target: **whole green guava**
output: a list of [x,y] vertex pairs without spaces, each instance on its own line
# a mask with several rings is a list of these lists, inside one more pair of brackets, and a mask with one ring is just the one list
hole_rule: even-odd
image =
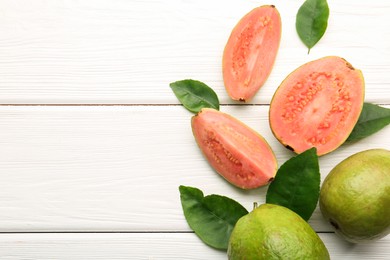
[[390,230],[390,151],[382,149],[371,149],[354,154],[341,162],[328,174],[321,187],[319,203],[321,211],[325,219],[334,227],[336,232],[347,240],[353,243],[365,242],[381,238],[389,234]]
[[234,260],[289,259],[330,259],[329,254],[324,244],[320,238],[307,222],[294,212],[287,208],[278,205],[268,204],[264,204],[238,220],[233,230],[229,241],[228,252],[228,259]]

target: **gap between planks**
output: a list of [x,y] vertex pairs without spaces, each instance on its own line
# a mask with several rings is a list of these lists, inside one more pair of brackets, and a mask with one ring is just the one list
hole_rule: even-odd
[[[184,106],[181,104],[118,104],[114,103],[102,104],[97,103],[89,104],[67,104],[63,103],[65,104],[0,104],[0,108],[2,106],[139,106],[153,106],[157,107],[168,106]],[[220,106],[269,106],[269,104],[249,104],[244,103],[240,104],[220,104]]]
[[[118,106],[118,107],[123,106],[132,107],[132,106],[136,107],[149,106],[157,107],[172,106],[184,106],[181,104],[117,104],[113,103],[103,104],[96,103],[88,104],[67,104],[63,103],[65,104],[0,104],[0,107],[5,106],[14,106],[18,107],[29,106],[52,106],[54,107],[59,106],[57,107],[64,106],[74,107],[81,106],[105,106],[109,107]],[[235,106],[259,106],[257,107],[266,106],[270,106],[270,104],[262,104],[239,103],[235,104],[220,104],[220,106],[226,106],[224,107]],[[373,103],[380,106],[385,106],[390,105],[390,103]]]
[[[21,232],[15,231],[17,232],[0,232],[0,235],[5,234],[195,234],[195,232],[193,231],[35,231],[27,232],[19,231]],[[335,234],[335,232],[329,231],[316,231],[317,234]]]

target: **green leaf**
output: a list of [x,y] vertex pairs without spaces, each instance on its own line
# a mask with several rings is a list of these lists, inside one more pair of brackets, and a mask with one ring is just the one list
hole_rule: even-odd
[[390,109],[373,104],[369,103],[364,103],[362,111],[356,124],[353,130],[347,140],[347,142],[352,142],[357,141],[364,138],[377,132],[389,124],[390,124]]
[[205,84],[199,81],[188,79],[174,82],[170,84],[170,86],[176,96],[179,100],[184,106],[185,108],[194,113],[198,113],[202,108],[213,108],[219,111],[219,101],[218,97],[214,91],[214,90]]
[[318,159],[316,148],[312,148],[286,161],[279,169],[274,180],[269,186],[266,196],[266,203],[281,205],[290,209],[295,212],[307,221],[311,216],[316,207],[318,201],[320,189],[320,175]]
[[218,195],[208,195],[205,198],[202,191],[196,188],[184,186],[180,186],[179,188],[182,207],[184,212],[185,217],[189,225],[204,243],[214,248],[226,250],[228,246],[228,242],[232,231],[238,219],[249,213],[244,207],[237,202],[227,197]]
[[328,21],[329,13],[329,8],[326,0],[306,0],[299,9],[296,18],[296,29],[299,36],[303,43],[307,46],[309,50],[321,39],[324,34],[326,30]]

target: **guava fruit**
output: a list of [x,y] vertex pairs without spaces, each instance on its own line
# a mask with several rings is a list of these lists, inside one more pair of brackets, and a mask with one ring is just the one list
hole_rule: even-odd
[[255,131],[237,119],[229,115],[214,109],[204,108],[192,118],[192,128],[195,139],[198,145],[211,166],[222,176],[228,181],[239,188],[246,189],[253,189],[267,184],[274,179],[277,169],[277,160],[271,148],[263,137]]
[[233,100],[248,101],[254,96],[265,82],[272,70],[280,44],[281,34],[281,19],[278,10],[272,5],[264,5],[256,8],[252,10],[243,17],[233,29],[224,49],[223,56],[222,67],[224,83],[228,94]]
[[297,153],[300,153],[312,147],[316,147],[318,156],[331,152],[345,142],[357,122],[363,106],[365,86],[362,72],[354,67],[344,59],[336,56],[329,56],[306,63],[288,75],[275,92],[270,105],[269,114],[270,126],[275,137],[286,147]]
[[357,153],[344,160],[334,167],[325,179],[321,187],[319,203],[321,211],[324,217],[334,228],[339,235],[349,241],[354,243],[365,242],[379,239],[389,234],[390,230],[390,151],[382,149],[372,149]]
[[282,206],[270,204],[263,204],[247,215],[240,218],[233,229],[229,242],[228,249],[228,259],[233,260],[252,260],[293,259],[330,259],[329,252],[320,238],[307,222],[294,212],[289,209]]

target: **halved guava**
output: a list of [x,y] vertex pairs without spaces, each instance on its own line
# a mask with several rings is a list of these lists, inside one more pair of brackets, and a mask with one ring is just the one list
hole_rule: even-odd
[[342,145],[353,129],[359,117],[363,106],[365,86],[362,72],[354,67],[344,59],[336,56],[328,56],[305,64],[294,71],[284,80],[276,91],[270,105],[269,116],[270,126],[274,135],[283,145],[297,153],[300,153],[312,147],[316,147],[319,156],[330,152]]
[[272,5],[266,5],[255,8],[243,17],[233,29],[224,50],[223,57],[223,76],[225,87],[230,97],[235,100],[246,101],[251,99],[265,82],[271,72],[279,47],[281,36],[281,19],[278,10]]
[[194,136],[198,145],[211,166],[222,176],[228,181],[239,188],[246,189],[253,189],[268,184],[273,180],[277,170],[277,161],[271,148],[263,137],[240,121],[229,115],[213,109],[205,108],[192,118],[192,128]]

